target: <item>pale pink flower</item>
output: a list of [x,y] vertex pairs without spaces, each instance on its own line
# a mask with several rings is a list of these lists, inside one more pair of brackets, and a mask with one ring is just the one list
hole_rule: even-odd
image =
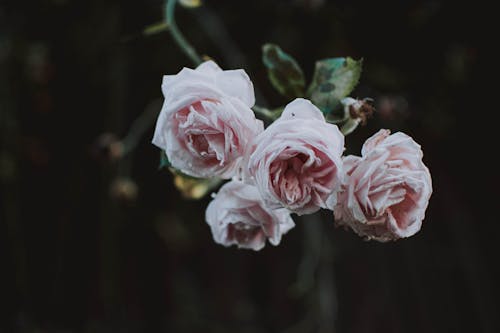
[[263,130],[263,125],[261,121],[256,119],[251,108],[255,101],[253,85],[246,73],[242,70],[222,70],[212,61],[206,61],[194,70],[185,68],[175,75],[167,75],[163,77],[162,90],[165,98],[163,106],[158,118],[152,143],[164,150],[172,166],[186,174],[196,177],[217,177],[229,179],[237,172],[251,140]]
[[248,162],[248,173],[258,188],[266,204],[271,207],[284,207],[300,215],[312,213],[322,208],[331,208],[336,202],[336,193],[340,188],[342,176],[342,163],[341,156],[344,149],[344,137],[336,125],[327,123],[321,111],[309,101],[305,99],[298,98],[287,105],[281,116],[262,133],[257,138]]
[[237,245],[238,248],[251,249],[257,251],[263,248],[267,239],[273,245],[278,245],[283,234],[284,234],[294,227],[294,222],[290,216],[290,212],[285,209],[279,209],[273,210],[265,206],[256,187],[244,183],[236,180],[233,180],[222,186],[218,193],[208,206],[206,212],[206,220],[211,229],[213,237],[215,242],[225,246]]
[[388,241],[411,236],[420,230],[421,226],[432,190],[431,176],[428,169],[422,162],[423,153],[420,146],[409,136],[400,132],[390,135],[390,130],[381,130],[365,142],[362,149],[362,157],[354,156],[348,156],[344,158],[344,168],[346,176],[342,191],[338,194],[338,203],[334,209],[336,224],[350,227],[360,236],[381,241]]

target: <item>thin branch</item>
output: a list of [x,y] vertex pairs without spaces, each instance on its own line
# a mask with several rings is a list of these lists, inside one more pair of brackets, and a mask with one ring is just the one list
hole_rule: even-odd
[[122,139],[123,149],[123,156],[133,151],[143,136],[146,131],[150,129],[153,125],[160,111],[161,102],[159,100],[155,100],[150,103],[142,113],[135,119],[130,128],[126,136]]
[[190,58],[193,63],[197,66],[202,63],[202,60],[194,48],[187,40],[180,31],[177,26],[175,20],[175,8],[177,0],[167,0],[165,10],[165,17],[166,23],[169,27],[169,31],[176,42],[185,54]]

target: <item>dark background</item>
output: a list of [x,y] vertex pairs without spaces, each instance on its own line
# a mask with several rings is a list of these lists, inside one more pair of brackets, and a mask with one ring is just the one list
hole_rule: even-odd
[[[162,19],[162,1],[101,1],[46,0],[42,1],[0,1],[0,275],[3,332],[499,332],[497,237],[499,233],[498,206],[499,171],[492,157],[498,154],[498,140],[494,129],[495,95],[485,95],[484,74],[488,68],[480,41],[483,16],[468,3],[431,1],[261,1],[207,0],[204,7],[193,10],[177,8],[178,24],[200,52],[213,57],[223,68],[245,68],[259,91],[259,103],[274,107],[288,102],[273,91],[260,60],[260,46],[270,40],[297,58],[310,80],[316,59],[345,55],[365,59],[362,78],[353,96],[374,98],[378,111],[374,118],[346,139],[347,153],[359,153],[362,142],[380,128],[405,131],[421,144],[433,178],[434,191],[421,232],[409,239],[387,244],[364,241],[349,231],[334,228],[331,214],[325,211],[303,222],[284,237],[281,245],[255,253],[216,245],[204,220],[204,210],[209,199],[188,202],[175,190],[169,171],[158,171],[158,149],[150,144],[152,128],[145,133],[133,153],[121,161],[107,161],[103,132],[125,137],[135,119],[147,109],[158,109],[162,99],[160,88],[162,74],[176,74],[183,66],[191,66],[167,32],[145,37],[140,34],[143,28]],[[315,240],[319,239],[331,255],[315,264]],[[135,185],[111,185],[129,178]]]

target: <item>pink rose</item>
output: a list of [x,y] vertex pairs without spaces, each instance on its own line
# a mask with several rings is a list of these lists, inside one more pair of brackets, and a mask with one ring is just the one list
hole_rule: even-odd
[[280,118],[273,123],[262,133],[256,139],[253,151],[249,158],[248,172],[255,182],[266,204],[271,207],[285,207],[299,215],[312,213],[322,208],[332,207],[336,200],[336,193],[340,188],[342,176],[342,163],[341,156],[344,149],[344,137],[336,125],[327,123],[321,111],[308,100],[298,98],[287,105]]
[[411,236],[420,230],[421,226],[432,190],[431,177],[428,169],[422,162],[423,153],[420,146],[409,136],[400,132],[390,135],[390,130],[381,130],[365,142],[362,149],[362,157],[348,156],[344,158],[344,169],[346,173],[345,185],[339,195],[338,203],[334,210],[335,217],[337,224],[351,227],[356,233],[369,239],[374,239],[380,241],[388,241]]
[[211,229],[215,242],[226,246],[230,246],[235,244],[240,248],[251,249],[258,251],[264,247],[267,238],[271,244],[277,246],[280,242],[281,236],[295,226],[289,212],[285,209],[281,209],[273,210],[266,207],[263,203],[257,188],[239,181],[233,180],[222,186],[215,198],[208,206],[206,212],[206,220]]
[[223,71],[212,61],[207,61],[199,66],[194,70],[185,68],[175,75],[167,75],[163,77],[162,89],[165,99],[162,109],[158,118],[152,143],[164,150],[172,166],[186,174],[196,177],[218,177],[228,179],[234,175],[239,167],[251,140],[263,130],[263,125],[261,121],[256,119],[251,108],[255,100],[252,82],[243,70],[231,70]]

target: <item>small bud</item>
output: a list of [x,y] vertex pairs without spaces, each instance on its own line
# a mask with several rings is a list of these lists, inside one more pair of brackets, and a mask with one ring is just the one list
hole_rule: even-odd
[[114,161],[118,160],[123,157],[124,151],[124,145],[114,134],[110,133],[102,133],[97,139],[93,146],[92,151],[97,158],[109,161]]
[[372,117],[375,109],[372,105],[373,99],[369,98],[365,98],[361,100],[355,99],[350,97],[346,97],[341,101],[344,106],[346,114],[348,114],[349,118],[359,120],[361,125],[365,125],[368,118]]
[[137,198],[138,192],[138,188],[136,184],[133,180],[126,178],[116,178],[112,183],[110,187],[110,194],[112,198],[118,201],[125,202],[133,202]]
[[204,54],[206,55],[202,55],[202,60],[205,61],[212,61],[210,60],[214,61],[214,59],[208,55]]

